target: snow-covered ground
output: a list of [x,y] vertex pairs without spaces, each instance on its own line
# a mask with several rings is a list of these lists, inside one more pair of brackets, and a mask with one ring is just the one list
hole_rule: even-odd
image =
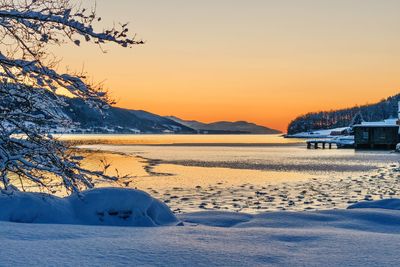
[[307,132],[303,132],[290,135],[287,135],[287,137],[292,138],[328,138],[332,137],[331,133],[333,132],[337,132],[339,133],[344,131],[348,129],[348,127],[344,127],[342,128],[338,128],[323,130],[318,130]]
[[[339,133],[349,129],[349,127],[340,127],[342,128],[327,129],[323,129],[305,132],[298,133],[290,135],[285,136],[291,138],[330,138],[335,136],[332,136],[332,132]],[[396,118],[390,118],[392,119],[387,119],[382,121],[370,122],[363,122],[359,125],[370,126],[390,126],[397,125],[398,119]]]
[[[400,255],[397,250],[400,239],[400,200],[395,199],[357,204],[346,210],[337,210],[313,212],[276,212],[252,215],[238,213],[206,212],[181,215],[177,218],[184,222],[183,226],[169,224],[175,221],[174,217],[164,221],[171,226],[159,227],[120,227],[44,224],[29,224],[6,222],[0,222],[0,241],[2,245],[0,252],[2,266],[27,266],[25,264],[49,266],[144,266],[258,266],[262,265],[283,266],[395,266],[400,264]],[[109,190],[84,193],[84,200],[92,208],[79,210],[92,215],[98,209],[143,207],[141,202],[134,203],[134,199],[140,195],[147,201],[152,200],[148,195],[135,191],[115,191]],[[125,194],[129,201],[119,201],[115,193]],[[157,205],[156,210],[160,209],[165,213],[164,206]],[[2,208],[7,207],[6,202],[2,202]],[[54,207],[52,199],[48,205]],[[58,200],[70,202],[67,198]],[[112,195],[111,201],[106,195]],[[26,206],[25,211],[33,207]],[[63,218],[61,214],[53,216]],[[42,205],[42,212],[47,209]],[[40,196],[47,199],[45,195]]]
[[23,223],[68,224],[95,225],[122,226],[146,226],[175,225],[179,223],[177,219],[165,204],[153,198],[146,193],[138,190],[129,189],[107,188],[101,188],[86,191],[79,194],[75,194],[64,198],[38,193],[27,193],[18,191],[6,192],[0,192],[0,221],[5,221]]

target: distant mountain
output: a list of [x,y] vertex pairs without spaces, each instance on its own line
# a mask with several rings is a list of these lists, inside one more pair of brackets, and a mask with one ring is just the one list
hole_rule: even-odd
[[108,133],[184,133],[188,134],[192,133],[196,133],[196,131],[173,120],[144,111],[138,110],[131,110],[114,107],[102,110],[96,109],[90,106],[83,100],[76,98],[67,98],[66,101],[68,105],[62,111],[74,122],[80,124],[73,132],[85,132]]
[[83,100],[78,98],[67,98],[66,96],[65,101],[68,104],[62,108],[61,112],[71,119],[77,125],[72,129],[65,129],[56,125],[51,126],[54,132],[71,133],[120,133],[124,134],[135,133],[143,133],[154,134],[163,133],[194,134],[198,133],[205,134],[277,134],[282,132],[276,130],[243,121],[233,122],[217,122],[208,124],[195,121],[188,121],[182,120],[176,117],[165,117],[140,110],[133,110],[114,107],[110,107],[106,109],[98,109],[91,106]]
[[192,120],[183,120],[179,118],[173,116],[169,116],[165,118],[167,118],[175,121],[176,122],[196,130],[201,133],[218,134],[278,134],[282,132],[269,128],[244,121],[231,122],[225,121],[210,123],[209,124],[196,121]]
[[288,129],[288,134],[290,135],[302,132],[306,132],[315,130],[345,127],[350,125],[355,117],[358,122],[361,118],[367,121],[379,121],[391,118],[398,118],[398,101],[400,101],[400,94],[399,94],[383,100],[378,103],[360,106],[351,107],[351,108],[329,111],[324,111],[306,114],[298,117],[289,124]]

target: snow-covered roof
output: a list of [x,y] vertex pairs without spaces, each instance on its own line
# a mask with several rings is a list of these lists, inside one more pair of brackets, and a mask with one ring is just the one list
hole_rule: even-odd
[[355,125],[353,126],[356,127],[360,127],[364,126],[373,127],[398,127],[399,125],[397,124],[398,120],[399,119],[387,119],[383,121],[371,122],[362,122],[361,124]]

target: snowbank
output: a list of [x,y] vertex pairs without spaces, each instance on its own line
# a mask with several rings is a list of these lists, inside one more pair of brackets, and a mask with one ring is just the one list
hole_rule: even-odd
[[[375,266],[400,266],[398,247],[400,240],[400,200],[396,199],[361,203],[353,205],[348,210],[338,210],[307,212],[274,212],[255,215],[224,212],[205,212],[180,215],[179,219],[185,223],[183,227],[162,227],[148,228],[126,227],[101,227],[97,225],[176,225],[178,221],[166,206],[143,192],[134,190],[105,188],[87,191],[80,197],[59,198],[46,195],[16,192],[10,195],[0,194],[0,220],[8,222],[0,222],[1,266],[25,266],[27,262],[36,265],[53,266],[57,265],[70,266],[203,266]],[[53,224],[33,224],[9,223],[16,222],[55,223]],[[92,224],[92,226],[70,225],[72,224]],[[69,223],[57,226],[56,223]]]
[[[366,209],[337,210],[314,212],[275,212],[256,215],[220,212],[205,212],[182,215],[178,218],[185,222],[183,227],[162,227],[148,228],[126,227],[109,227],[70,225],[18,224],[0,221],[0,242],[2,246],[0,253],[2,266],[26,266],[27,262],[34,265],[56,266],[60,265],[67,266],[396,266],[400,265],[400,257],[397,246],[400,242],[400,212],[397,207],[400,200],[362,203]],[[85,194],[90,213],[98,208],[116,207],[110,203],[118,200],[117,196],[112,197],[108,206],[108,201],[99,196],[109,195],[93,192]],[[134,197],[120,208],[125,209],[141,197],[148,201],[147,197],[133,192]],[[52,198],[56,207],[59,200],[70,202],[71,200]],[[368,207],[381,207],[386,209],[372,209]],[[118,192],[130,196],[130,192]],[[39,196],[35,201],[42,201]],[[100,201],[94,206],[93,201]]]
[[65,198],[60,198],[46,194],[34,193],[27,193],[15,191],[6,194],[4,192],[0,194],[0,221],[4,221],[24,223],[64,224],[98,225],[121,226],[157,226],[174,225],[178,223],[177,219],[165,204],[153,198],[145,192],[130,189],[102,188],[90,190],[83,192],[79,195],[75,195]]
[[400,199],[383,199],[385,200],[374,201],[360,202],[352,205],[347,208],[349,209],[383,209],[396,210],[400,210]]

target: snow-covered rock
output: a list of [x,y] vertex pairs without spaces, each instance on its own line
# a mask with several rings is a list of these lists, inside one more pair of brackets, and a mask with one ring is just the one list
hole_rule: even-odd
[[101,188],[85,191],[78,195],[62,198],[40,193],[28,193],[16,191],[9,193],[4,192],[0,194],[0,221],[27,223],[66,224],[97,225],[122,226],[155,226],[176,225],[179,221],[165,204],[153,198],[146,193],[138,190],[128,189],[106,188]]
[[148,226],[171,225],[176,224],[178,221],[169,208],[169,207],[160,201],[153,198],[148,194],[142,191],[130,189],[103,188],[85,191],[79,195],[74,195],[68,198],[79,224],[102,225],[137,226]]

